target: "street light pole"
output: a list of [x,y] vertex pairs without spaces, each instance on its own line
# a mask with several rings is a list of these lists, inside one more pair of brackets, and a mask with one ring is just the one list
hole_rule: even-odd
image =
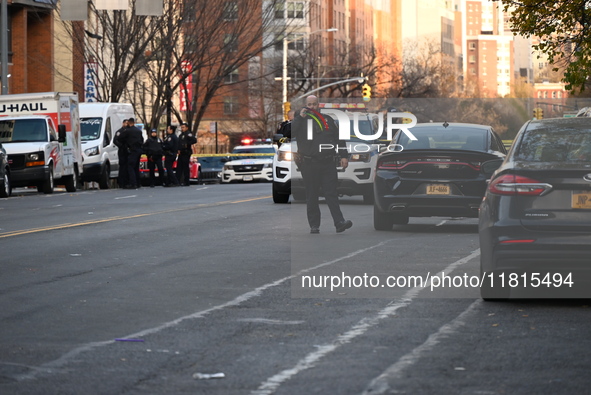
[[287,73],[288,70],[287,65],[288,44],[304,38],[304,37],[320,32],[335,32],[339,30],[336,28],[331,28],[327,29],[323,29],[317,30],[295,38],[289,41],[285,35],[283,41],[283,52],[282,75],[282,102],[283,100],[282,107],[283,116],[286,117],[285,111],[286,107],[287,97],[287,82],[288,78]]

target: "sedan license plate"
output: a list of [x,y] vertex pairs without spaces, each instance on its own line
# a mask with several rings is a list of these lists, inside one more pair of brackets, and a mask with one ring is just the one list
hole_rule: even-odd
[[449,185],[445,184],[428,184],[427,187],[427,194],[430,195],[449,195],[451,191]]
[[572,198],[571,207],[574,209],[591,209],[591,193],[584,191],[572,191]]
[[249,175],[245,175],[247,176],[243,176],[243,181],[253,181],[253,176]]

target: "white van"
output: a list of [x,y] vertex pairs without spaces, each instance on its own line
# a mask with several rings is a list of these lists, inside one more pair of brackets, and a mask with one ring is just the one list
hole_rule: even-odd
[[113,141],[115,132],[121,128],[124,119],[134,118],[134,113],[132,105],[127,103],[79,103],[79,109],[80,113],[81,135],[84,162],[83,182],[98,182],[100,189],[108,189],[110,185],[110,180],[118,177],[119,171],[118,150]]

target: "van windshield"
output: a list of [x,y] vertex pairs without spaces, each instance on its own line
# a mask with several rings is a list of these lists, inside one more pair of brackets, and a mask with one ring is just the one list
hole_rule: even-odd
[[81,141],[89,141],[99,139],[102,123],[102,118],[98,117],[94,118],[81,118],[80,122],[81,130]]
[[48,140],[46,121],[42,119],[20,119],[18,120],[0,120],[0,142],[3,143],[28,142],[47,142]]

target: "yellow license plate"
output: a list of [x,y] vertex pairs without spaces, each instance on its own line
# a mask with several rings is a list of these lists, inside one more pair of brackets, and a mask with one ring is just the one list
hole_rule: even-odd
[[572,208],[575,209],[591,209],[591,193],[589,192],[583,192],[573,191],[572,196]]
[[445,184],[431,184],[427,185],[427,194],[430,195],[449,195],[451,191],[449,185]]

